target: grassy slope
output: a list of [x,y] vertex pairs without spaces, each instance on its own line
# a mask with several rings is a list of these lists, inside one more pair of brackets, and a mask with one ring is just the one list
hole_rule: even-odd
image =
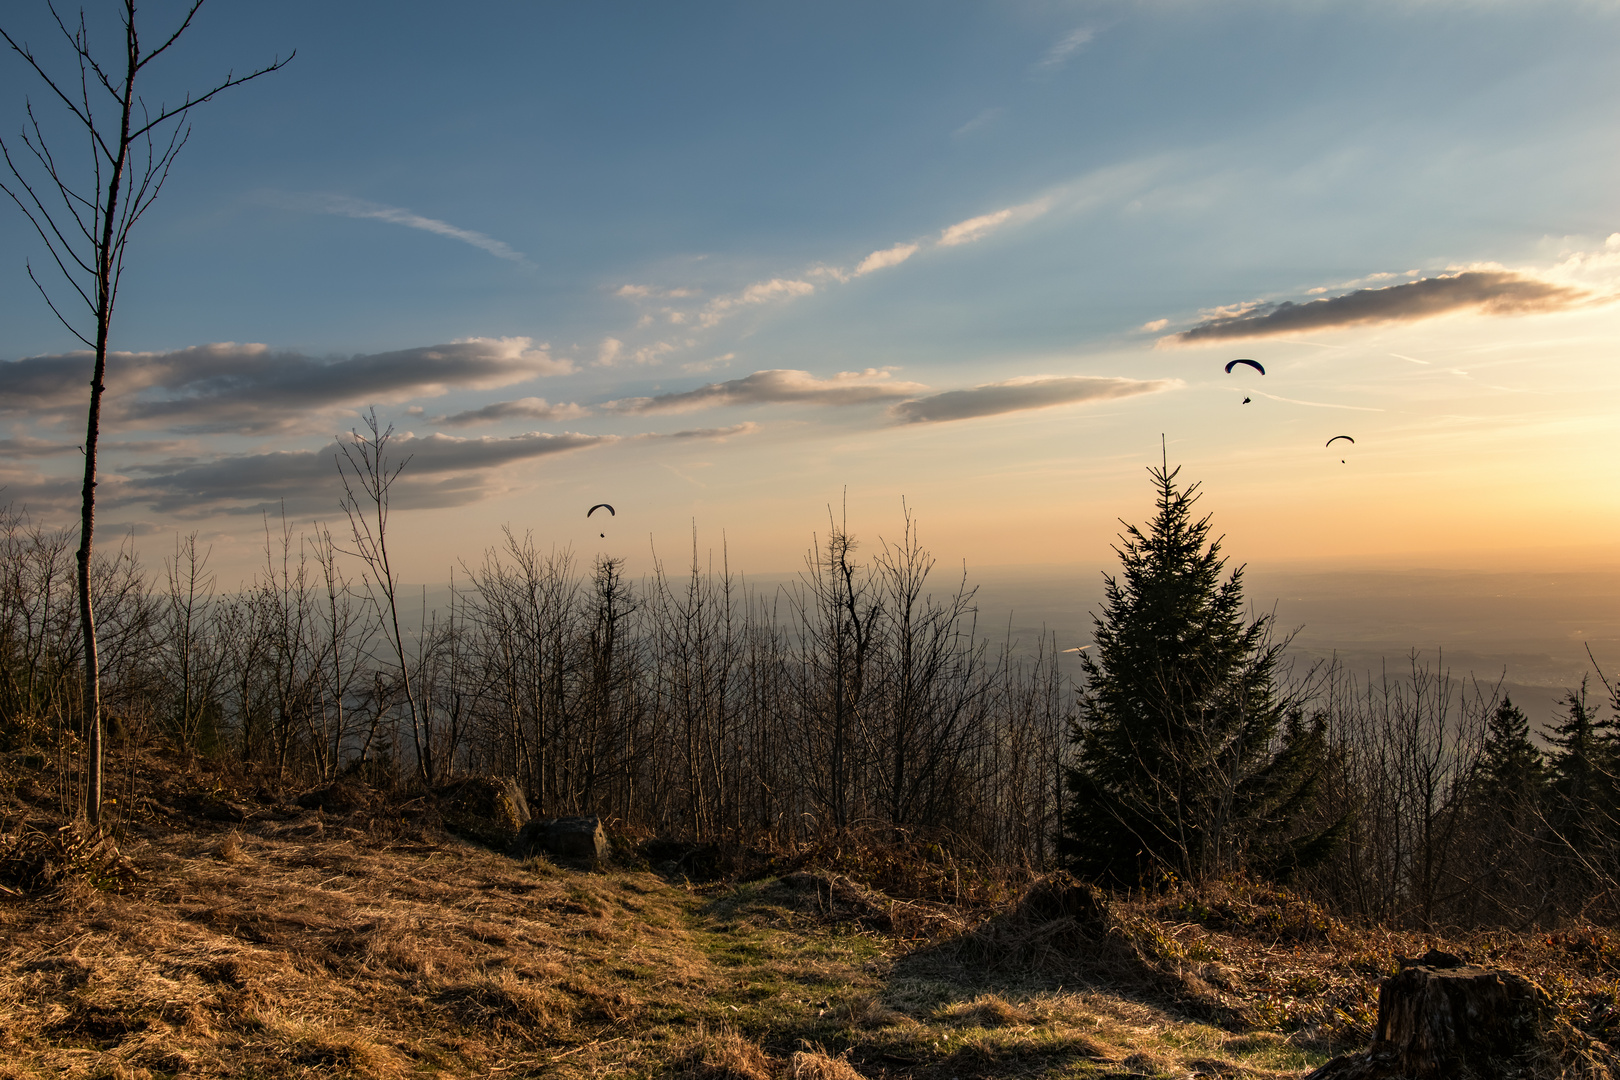
[[[152,826],[124,848],[142,872],[125,893],[93,889],[80,877],[50,895],[0,900],[0,1077],[594,1076],[911,1077],[1291,1076],[1365,1040],[1378,979],[1400,957],[1446,942],[1395,934],[1352,933],[1300,902],[1254,889],[1117,904],[1103,945],[1062,946],[1045,927],[982,918],[938,903],[894,901],[819,872],[698,888],[642,870],[569,871],[539,860],[522,863],[426,829],[360,828],[319,812],[284,808],[233,828]],[[1614,944],[1599,931],[1580,936],[1480,935],[1454,946],[1540,976],[1573,1019],[1593,1031],[1616,1001]]]

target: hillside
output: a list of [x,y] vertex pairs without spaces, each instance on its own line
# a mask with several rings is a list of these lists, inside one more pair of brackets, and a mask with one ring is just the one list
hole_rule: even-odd
[[[346,807],[306,808],[229,789],[219,775],[151,773],[118,853],[54,831],[47,792],[12,763],[3,865],[8,894],[0,905],[0,1077],[351,1077],[466,1076],[923,1077],[1292,1076],[1366,1040],[1379,976],[1435,942],[1538,975],[1580,1027],[1605,1035],[1620,997],[1614,941],[1596,929],[1554,936],[1477,935],[1463,942],[1351,930],[1289,895],[1242,884],[1113,901],[1057,878],[997,900],[995,882],[964,883],[936,849],[828,848],[783,859],[754,880],[688,881],[675,858],[655,869],[623,843],[621,864],[584,870],[515,859],[445,833],[424,800],[352,790]],[[922,896],[932,882],[960,903]],[[644,845],[654,855],[679,855],[678,847]]]

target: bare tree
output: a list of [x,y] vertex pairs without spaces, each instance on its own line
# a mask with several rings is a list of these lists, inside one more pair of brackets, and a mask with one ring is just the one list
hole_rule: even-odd
[[387,544],[390,490],[410,460],[409,456],[395,465],[389,457],[388,445],[394,434],[393,425],[383,428],[373,408],[364,418],[369,433],[364,436],[353,430],[350,441],[340,443],[341,453],[335,457],[344,488],[342,506],[350,522],[354,554],[366,564],[368,572],[364,580],[398,662],[402,691],[406,700],[419,778],[430,783],[435,777],[431,731],[424,731],[423,721],[412,686],[410,665],[399,621],[399,580],[391,561]]
[[149,65],[169,51],[190,26],[204,0],[193,0],[177,26],[150,49],[142,45],[135,0],[120,0],[121,46],[98,59],[83,8],[76,23],[65,21],[52,3],[46,5],[72,56],[61,77],[52,73],[29,45],[0,27],[0,35],[37,77],[87,139],[88,169],[71,171],[55,154],[30,100],[16,158],[2,139],[0,148],[15,184],[0,186],[27,216],[71,291],[85,307],[78,319],[71,318],[54,302],[29,265],[28,272],[54,314],[73,335],[95,352],[84,453],[80,544],[76,556],[85,671],[84,705],[87,740],[87,812],[92,824],[99,824],[102,792],[100,675],[91,589],[91,567],[100,416],[110,328],[131,230],[156,198],[190,132],[189,111],[225,91],[283,67],[293,56],[241,76],[231,74],[199,96],[188,93],[178,105],[150,108],[138,93]]

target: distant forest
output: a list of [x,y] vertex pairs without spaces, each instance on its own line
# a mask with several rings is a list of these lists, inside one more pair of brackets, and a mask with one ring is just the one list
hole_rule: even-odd
[[[249,783],[286,793],[346,779],[389,790],[427,790],[472,773],[516,778],[537,816],[595,815],[620,832],[740,848],[789,846],[843,836],[935,846],[986,871],[1028,874],[1061,868],[1120,889],[1243,873],[1316,896],[1346,917],[1405,925],[1551,925],[1566,917],[1614,918],[1620,897],[1620,733],[1602,712],[1620,707],[1610,684],[1570,688],[1557,725],[1537,738],[1522,713],[1492,687],[1411,661],[1369,678],[1329,666],[1293,669],[1268,618],[1246,615],[1241,568],[1230,568],[1174,470],[1153,469],[1157,514],[1124,534],[1078,682],[1060,675],[1054,643],[999,640],[978,627],[972,582],[940,572],[908,516],[899,542],[865,547],[835,523],[812,542],[797,582],[765,591],[746,588],[720,552],[631,581],[613,557],[586,566],[515,531],[454,580],[448,606],[407,627],[388,555],[386,500],[351,494],[349,534],[272,532],[259,575],[235,592],[220,588],[194,535],[180,539],[153,569],[129,542],[96,558],[93,591],[109,727],[108,796],[120,799],[131,756],[156,746],[231,767]],[[0,751],[53,762],[64,811],[83,800],[82,649],[72,562],[77,533],[37,526],[22,509],[0,515]]]

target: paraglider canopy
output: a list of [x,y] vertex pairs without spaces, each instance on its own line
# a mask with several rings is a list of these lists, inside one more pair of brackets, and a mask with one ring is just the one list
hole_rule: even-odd
[[1338,435],[1328,440],[1325,446],[1331,446],[1333,442],[1343,438],[1353,444],[1356,443],[1352,436],[1345,435]]
[[1225,366],[1225,373],[1231,373],[1236,365],[1242,364],[1247,365],[1253,368],[1263,376],[1266,371],[1260,363],[1252,359],[1240,358],[1228,362]]
[[606,508],[611,516],[616,516],[616,512],[610,504],[603,503],[592,506],[586,514],[588,519],[596,510]]

